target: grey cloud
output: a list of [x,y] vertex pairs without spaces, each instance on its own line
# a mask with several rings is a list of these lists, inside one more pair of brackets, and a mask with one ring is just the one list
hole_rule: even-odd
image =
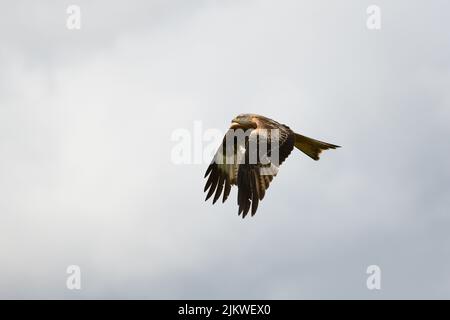
[[[448,248],[449,162],[449,43],[445,40],[449,22],[442,16],[450,9],[448,3],[436,0],[411,6],[408,1],[378,1],[382,11],[382,29],[373,33],[365,28],[365,8],[370,4],[352,0],[343,4],[324,0],[307,3],[287,0],[275,3],[270,1],[149,1],[122,3],[79,1],[83,14],[82,30],[73,33],[65,29],[65,3],[18,1],[2,14],[0,76],[0,243],[0,297],[10,298],[448,298],[450,285]],[[170,160],[172,130],[192,127],[195,120],[201,120],[205,128],[225,129],[234,115],[244,112],[256,112],[270,116],[309,136],[343,145],[342,149],[325,153],[318,163],[294,152],[282,167],[254,219],[238,219],[234,192],[227,203],[213,206],[203,202],[203,173],[207,165],[174,165]],[[65,288],[67,265],[80,264],[84,289],[75,293]],[[382,290],[376,293],[365,288],[367,265],[376,264],[382,268]]]

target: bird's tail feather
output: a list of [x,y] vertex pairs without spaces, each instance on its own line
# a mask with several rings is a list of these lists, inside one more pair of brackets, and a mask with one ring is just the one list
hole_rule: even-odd
[[323,150],[340,148],[340,146],[335,145],[320,141],[295,133],[295,144],[294,142],[295,147],[310,157],[315,160],[319,160],[320,154]]

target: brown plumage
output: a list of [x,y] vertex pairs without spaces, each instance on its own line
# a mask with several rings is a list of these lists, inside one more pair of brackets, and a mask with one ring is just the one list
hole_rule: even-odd
[[[259,202],[263,199],[270,184],[277,172],[279,167],[290,154],[295,147],[313,159],[318,161],[321,151],[329,149],[335,149],[339,146],[320,141],[295,133],[287,126],[266,117],[254,114],[242,114],[233,119],[231,126],[212,162],[207,169],[205,176],[207,180],[204,190],[207,194],[205,201],[213,196],[213,205],[223,193],[222,203],[226,201],[230,193],[232,185],[237,185],[238,189],[237,201],[239,208],[238,214],[245,218],[250,211],[252,216],[256,213]],[[243,139],[236,138],[237,133],[246,133]],[[278,162],[273,156],[278,153]],[[266,148],[262,149],[265,144],[260,141],[266,141]]]

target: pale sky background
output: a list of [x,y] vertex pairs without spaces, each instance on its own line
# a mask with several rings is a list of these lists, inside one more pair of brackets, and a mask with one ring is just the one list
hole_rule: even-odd
[[[136,1],[0,1],[0,298],[200,298],[268,299],[351,298],[450,298],[450,37],[450,4],[447,0],[409,1],[260,0]],[[207,165],[174,165],[171,160],[171,132],[182,127],[192,131],[195,120],[201,120],[204,128],[225,130],[234,116],[247,111],[267,115],[308,136],[344,146],[339,150],[326,152],[317,163],[295,150],[283,165],[254,218],[238,218],[235,188],[224,205],[204,202],[203,175]],[[66,267],[73,264],[82,267],[82,291],[69,291],[66,287]],[[382,290],[370,292],[366,287],[366,268],[374,263],[382,269]],[[81,6],[82,28],[78,32],[66,29],[66,8],[70,3]],[[366,8],[375,3],[382,9],[382,28],[378,32],[366,29]]]

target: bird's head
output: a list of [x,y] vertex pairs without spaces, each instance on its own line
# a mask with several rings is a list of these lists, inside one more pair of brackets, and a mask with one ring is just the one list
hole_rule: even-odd
[[250,114],[241,114],[236,117],[231,121],[232,123],[230,128],[235,130],[238,129],[248,130],[249,129],[255,129],[257,126],[256,122],[253,119],[254,116]]

